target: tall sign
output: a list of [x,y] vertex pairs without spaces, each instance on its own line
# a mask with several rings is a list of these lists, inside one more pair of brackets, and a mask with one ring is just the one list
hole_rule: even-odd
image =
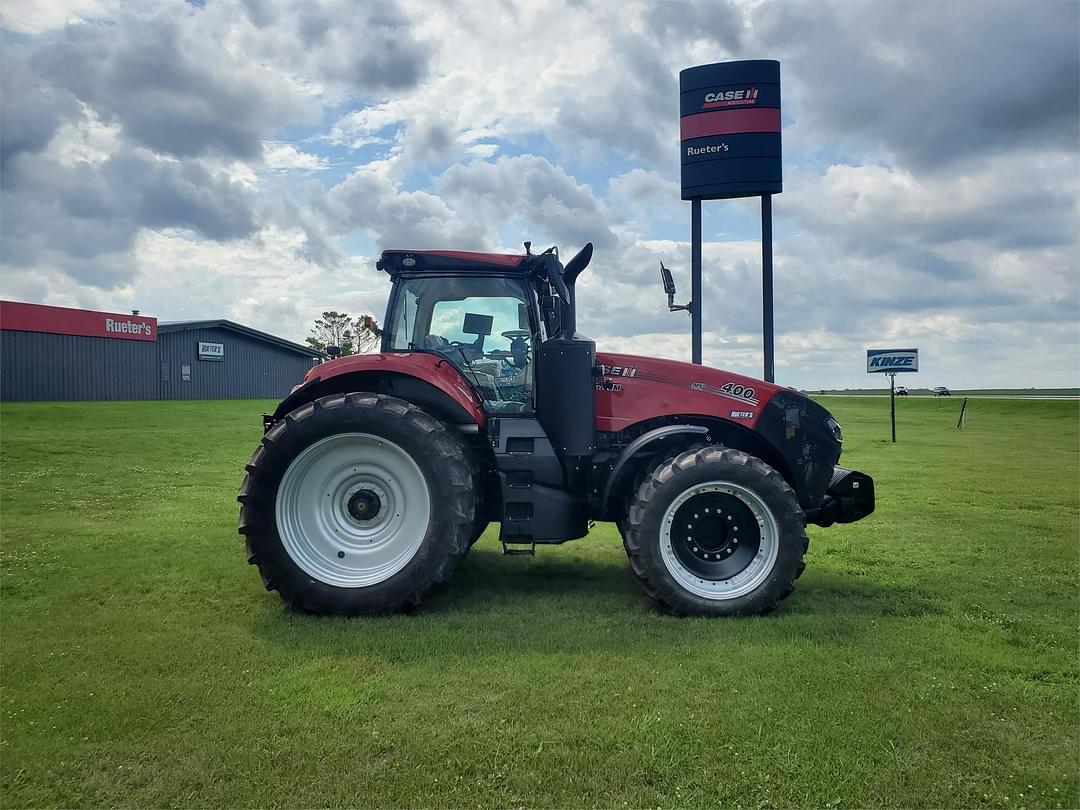
[[701,201],[752,196],[761,196],[762,236],[764,379],[774,382],[772,250],[772,194],[782,193],[780,62],[773,60],[744,60],[691,67],[680,72],[680,134],[682,199],[691,201],[692,294],[691,301],[693,363],[701,364],[702,309],[701,270]]
[[782,189],[780,76],[780,63],[772,60],[752,60],[705,65],[683,70],[680,74],[680,119],[682,200],[722,199],[780,193]]
[[895,382],[895,374],[900,373],[918,373],[918,349],[912,348],[905,349],[867,349],[867,373],[886,373],[890,379],[890,392],[892,443],[896,442]]

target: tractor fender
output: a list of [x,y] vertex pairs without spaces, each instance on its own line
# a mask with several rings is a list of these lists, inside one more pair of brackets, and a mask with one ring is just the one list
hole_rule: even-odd
[[273,419],[277,421],[302,404],[330,394],[357,391],[389,394],[426,408],[452,425],[484,427],[486,419],[480,398],[456,368],[444,358],[432,354],[404,353],[398,354],[356,355],[325,363],[311,369],[305,381],[294,389],[276,408]]
[[613,494],[619,491],[619,487],[625,482],[625,478],[632,473],[633,466],[631,462],[639,454],[674,436],[681,434],[708,437],[709,428],[698,425],[666,425],[647,431],[630,442],[619,455],[606,482],[601,503],[601,514],[606,514]]

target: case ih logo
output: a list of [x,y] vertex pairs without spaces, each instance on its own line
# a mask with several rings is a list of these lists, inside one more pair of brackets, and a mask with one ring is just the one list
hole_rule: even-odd
[[109,333],[152,336],[153,334],[152,326],[148,323],[137,322],[132,320],[116,320],[112,318],[105,318],[105,331]]
[[702,109],[710,109],[728,106],[740,106],[757,104],[758,91],[756,87],[733,90],[705,93]]

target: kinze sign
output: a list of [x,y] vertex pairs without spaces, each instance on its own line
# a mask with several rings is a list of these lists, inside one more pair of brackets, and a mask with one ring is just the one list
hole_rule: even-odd
[[918,349],[867,349],[867,373],[893,373],[918,372]]
[[781,151],[780,64],[773,60],[748,60],[698,66],[680,71],[680,106],[682,199],[717,199],[780,193],[782,189]]

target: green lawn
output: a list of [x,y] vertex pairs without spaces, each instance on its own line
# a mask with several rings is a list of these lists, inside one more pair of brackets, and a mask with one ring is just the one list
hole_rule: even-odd
[[[964,396],[1003,398],[1080,398],[1080,388],[1027,388],[1025,389],[951,389],[951,397],[963,399]],[[826,395],[889,396],[890,392],[888,379],[882,379],[880,386],[873,388],[830,390],[819,392]],[[912,396],[932,396],[932,388],[908,385],[902,374],[897,379],[897,387],[907,385]],[[817,394],[817,389],[813,389],[810,393]]]
[[958,400],[899,401],[899,445],[888,444],[888,407],[876,399],[823,398],[845,427],[847,463],[877,478],[879,511],[858,525],[812,530],[807,569],[795,593],[774,616],[751,620],[675,619],[658,614],[640,595],[613,528],[604,524],[582,541],[540,550],[536,558],[502,558],[492,530],[463,562],[450,585],[416,614],[343,621],[290,614],[247,564],[235,523],[241,470],[259,437],[262,402],[5,405],[0,413],[2,542],[0,551],[0,806],[632,806],[1074,807],[1078,806],[1078,402],[971,401],[967,430],[955,430]]

